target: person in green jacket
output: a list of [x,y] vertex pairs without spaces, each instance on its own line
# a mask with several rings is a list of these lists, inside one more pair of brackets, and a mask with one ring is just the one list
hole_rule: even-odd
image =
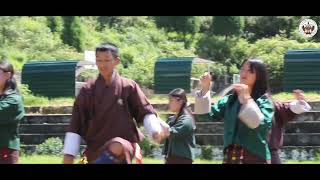
[[167,122],[170,127],[166,132],[167,139],[165,141],[163,152],[165,156],[165,164],[192,164],[194,157],[195,139],[194,132],[196,127],[194,119],[191,111],[187,107],[187,99],[185,91],[182,89],[178,88],[173,90],[169,93],[169,110],[176,115],[169,117]]
[[20,146],[19,131],[18,133],[19,122],[23,119],[24,115],[24,108],[21,96],[19,94],[17,89],[17,85],[14,76],[14,70],[12,65],[7,61],[0,61],[0,164],[14,164],[18,163]]
[[236,164],[249,163],[247,164],[260,163],[269,164],[271,157],[268,145],[267,136],[268,132],[271,128],[274,111],[272,100],[270,99],[267,67],[262,60],[256,59],[248,59],[243,62],[240,71],[240,83],[232,85],[232,91],[216,103],[211,105],[210,100],[210,88],[211,78],[209,73],[205,73],[201,78],[201,82],[202,90],[197,92],[196,91],[195,114],[197,121],[206,120],[215,120],[224,119],[224,158],[223,163],[229,163]]

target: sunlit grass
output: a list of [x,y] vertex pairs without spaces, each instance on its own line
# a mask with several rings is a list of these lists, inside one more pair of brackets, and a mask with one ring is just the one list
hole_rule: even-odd
[[[63,160],[63,157],[55,156],[35,155],[31,155],[33,156],[21,156],[19,160],[19,163],[22,164],[62,164]],[[320,161],[306,161],[288,160],[290,161],[285,161],[284,164],[320,164]],[[143,159],[143,164],[164,164],[164,160],[160,159],[146,158]],[[196,159],[194,162],[194,164],[220,164],[223,162],[219,161],[213,160],[208,160]],[[79,159],[77,159],[76,158],[75,163],[78,163]],[[132,162],[135,163],[135,160]]]

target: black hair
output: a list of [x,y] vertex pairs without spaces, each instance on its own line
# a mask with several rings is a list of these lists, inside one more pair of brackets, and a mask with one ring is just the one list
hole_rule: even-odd
[[251,95],[253,99],[257,99],[263,95],[270,95],[270,91],[269,78],[267,67],[265,63],[260,59],[251,58],[243,61],[242,65],[241,63],[241,68],[247,61],[249,64],[249,69],[251,73],[255,73],[256,75],[256,80],[253,86]]
[[216,81],[217,79],[217,75],[213,74],[215,73],[211,71],[209,71],[209,73],[211,77],[211,81]]
[[108,43],[104,43],[97,47],[96,48],[95,52],[97,53],[98,52],[109,52],[107,51],[111,52],[112,56],[115,58],[119,57],[119,50],[117,46],[115,44],[107,42]]
[[0,70],[2,70],[4,72],[10,72],[11,74],[10,78],[6,81],[4,88],[4,92],[5,91],[10,89],[15,90],[17,89],[17,85],[16,81],[14,77],[14,69],[12,65],[13,64],[11,64],[6,60],[1,60],[0,63]]
[[190,109],[188,108],[187,103],[187,97],[184,89],[178,88],[174,89],[169,93],[170,98],[171,97],[174,97],[178,99],[178,100],[182,100],[183,102],[178,114],[175,120],[176,122],[177,120],[181,115],[185,114],[189,114],[192,118],[194,123],[195,123],[195,120]]

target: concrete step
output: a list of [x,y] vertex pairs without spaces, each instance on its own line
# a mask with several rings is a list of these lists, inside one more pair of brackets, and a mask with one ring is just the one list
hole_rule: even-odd
[[[57,137],[64,141],[65,133],[55,133],[39,134],[31,133],[33,134],[20,134],[20,138],[21,144],[29,145],[32,144],[39,144],[43,143],[46,139],[53,137]],[[85,144],[85,143],[82,139],[81,144]]]
[[[47,124],[64,123],[70,123],[72,115],[70,114],[49,114],[45,115],[37,114],[27,114],[20,124],[42,124],[46,123]],[[161,119],[165,120],[168,116],[170,114],[159,114]]]
[[59,114],[41,115],[33,115],[27,114],[23,120],[22,120],[21,124],[41,124],[45,123],[49,124],[60,123],[69,123],[71,118],[71,114]]
[[[69,123],[53,123],[55,124],[49,123],[45,123],[41,124],[21,124],[19,129],[21,134],[33,134],[31,133],[40,134],[52,134],[59,133],[61,134],[66,132],[69,125]],[[320,133],[320,122],[316,121],[310,121],[305,122],[291,122],[287,125],[285,130],[285,134],[298,133],[303,133],[307,134],[314,133]],[[197,128],[196,133],[199,134],[223,134],[223,122],[198,122],[197,124]]]
[[[293,133],[289,134],[285,134],[284,137],[284,145],[287,146],[320,146],[320,133],[311,133],[307,134],[301,133]],[[25,144],[40,144],[44,142],[47,139],[51,137],[58,137],[62,139],[63,141],[65,134],[66,133],[59,133],[41,134],[37,134],[33,133],[31,134],[21,134],[20,137],[22,143]],[[223,145],[223,134],[196,134],[196,143],[200,145],[208,145],[219,146]]]
[[280,157],[284,163],[287,160],[296,160],[307,161],[305,160],[313,161],[319,158],[320,146],[285,146],[280,149]]
[[312,108],[312,110],[316,111],[320,111],[320,102],[308,102]]
[[25,109],[25,113],[28,114],[71,114],[72,112],[73,106],[49,106],[45,107],[35,106],[29,107],[31,106],[26,106]]
[[[37,124],[48,123],[46,124],[52,123],[50,124],[57,123],[69,123],[71,119],[72,115],[70,114],[44,114],[46,115],[40,114],[26,114],[24,119],[21,122],[21,124]],[[160,112],[159,114],[161,118],[161,119],[165,120],[167,116],[172,115],[171,113]]]
[[64,138],[65,134],[61,133],[50,134],[46,133],[48,134],[37,134],[31,133],[33,134],[20,134],[20,140],[22,144],[27,144],[25,145],[32,144],[39,144],[43,143],[46,139],[53,137],[58,137],[62,140],[64,140]]
[[[45,115],[37,114],[27,114],[24,119],[25,120],[22,120],[21,124],[33,124],[52,123],[69,123],[71,118],[71,114],[49,114]],[[294,121],[295,122],[314,122],[312,121],[320,122],[320,112],[316,111],[312,112],[308,112],[298,116],[297,117]],[[168,115],[171,115],[171,113],[165,112],[161,112],[159,113],[162,119],[165,120]]]
[[285,134],[284,137],[284,145],[287,146],[320,146],[320,133],[307,133],[309,134],[301,133],[293,133],[289,134]]
[[287,124],[285,128],[285,132],[286,134],[293,133],[320,133],[320,121],[306,121],[304,122],[291,122]]
[[[304,122],[291,122],[286,125],[285,129],[285,133],[320,133],[320,121],[306,121]],[[199,133],[210,134],[223,134],[224,128],[224,123],[222,122],[197,122],[196,124],[197,128],[196,132]]]
[[[37,144],[41,143],[46,139],[53,136],[59,136],[63,137],[68,127],[68,122],[70,117],[55,115],[46,115],[45,117],[38,115],[36,119],[33,119],[36,117],[30,117],[26,122],[30,123],[24,123],[20,125],[20,129],[21,137],[22,142],[26,144]],[[302,146],[311,145],[313,146],[320,145],[320,121],[307,121],[305,122],[292,122],[288,124],[286,128],[285,134],[284,145],[291,145]],[[197,143],[201,145],[223,145],[223,140],[222,136],[223,132],[223,122],[197,122],[197,128],[196,132],[197,136]],[[56,122],[54,123],[46,123],[48,122]]]
[[[49,106],[45,107],[35,106],[26,106],[25,108],[25,112],[28,114],[71,114],[72,112],[72,106]],[[168,107],[168,105],[166,104],[152,104],[155,109],[157,109],[157,111],[167,111]],[[320,102],[309,102],[310,106],[311,106],[313,111],[320,111]],[[193,102],[190,106],[190,107],[193,111],[194,107],[194,103]]]
[[[21,146],[20,146],[24,153],[28,155],[30,155],[36,152],[36,150],[37,144],[28,144],[30,145],[21,144]],[[80,151],[79,155],[83,152],[86,146],[87,145],[80,145]]]
[[[285,134],[284,137],[284,145],[287,146],[320,146],[320,133],[311,133],[307,134],[301,133],[293,133],[289,134]],[[44,142],[47,139],[51,137],[58,137],[62,139],[63,141],[65,133],[61,133],[39,134],[22,134],[20,135],[21,141],[23,144],[40,144]],[[210,145],[219,146],[223,145],[223,134],[196,134],[196,143],[200,145]]]
[[[284,146],[320,146],[320,133],[307,133],[309,134],[301,133],[292,133],[290,134],[285,134],[284,137]],[[219,145],[223,145],[223,134],[196,134],[196,143],[200,145],[211,145],[215,146]]]
[[[281,158],[284,163],[288,160],[294,160],[309,161],[313,161],[319,158],[320,148],[320,146],[283,146],[279,151],[280,158]],[[222,161],[223,159],[223,146],[211,146],[211,156],[213,160],[218,160]],[[195,156],[197,157],[201,157],[202,149],[203,146],[197,146],[195,152]]]
[[320,121],[320,111],[309,111],[311,112],[307,112],[299,115],[293,120],[297,122],[308,121]]
[[[29,107],[31,106],[26,106],[25,109],[25,113],[28,114],[71,114],[72,112],[73,106],[49,106],[45,107],[35,106]],[[168,109],[168,105],[166,104],[152,104],[153,107],[158,111],[167,111]],[[191,104],[190,107],[193,111],[194,105],[194,104]]]
[[309,111],[311,112],[307,112],[299,115],[295,118],[292,120],[296,122],[313,121],[317,121],[320,122],[320,111]]
[[223,134],[202,134],[198,133],[197,135],[196,133],[196,144],[201,145],[207,145],[218,146],[222,146],[223,144]]
[[[62,139],[60,140],[64,140],[65,133],[48,133],[44,134],[38,133],[39,134],[33,133],[29,133],[31,134],[24,133],[26,134],[20,134],[20,139],[22,144],[27,144],[25,145],[32,144],[39,144],[43,143],[46,139],[53,137],[58,137]],[[222,134],[197,134],[196,136],[197,144],[204,145],[223,145],[223,141]]]
[[[315,160],[320,152],[320,147],[318,143],[311,145],[300,144],[298,145],[290,145],[285,143],[285,146],[281,148],[280,152],[280,156],[284,161],[289,159],[294,160]],[[201,147],[210,145],[212,149],[212,159],[217,160],[222,160],[223,157],[222,152],[223,152],[222,135],[217,134],[217,135],[210,134],[208,135],[204,134],[200,135],[199,134],[196,136],[197,140],[196,156],[200,158],[201,152]],[[31,154],[35,152],[36,146],[40,142],[42,143],[44,140],[50,137],[58,137],[62,138],[65,136],[62,134],[50,134],[46,135],[32,134],[26,134],[21,137],[22,144],[22,148],[26,154]],[[208,137],[213,140],[213,144],[201,144],[200,140],[205,138],[203,137]],[[284,138],[288,140],[286,141],[291,141],[293,137],[301,136],[302,135],[295,134],[290,136],[292,137],[287,136]],[[80,150],[81,153],[86,146],[83,141]],[[159,149],[155,154],[161,154],[161,149]],[[24,141],[30,140],[31,139],[30,143],[28,144]],[[316,135],[319,137],[319,134]]]
[[69,125],[69,123],[62,123],[48,124],[45,123],[41,124],[21,124],[19,128],[20,133],[23,134],[33,134],[31,133],[40,134],[48,134],[55,133],[53,134],[60,133],[64,133],[66,132]]

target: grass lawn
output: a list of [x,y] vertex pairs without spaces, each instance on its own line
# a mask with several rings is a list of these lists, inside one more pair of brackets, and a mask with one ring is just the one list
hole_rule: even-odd
[[61,106],[72,106],[74,102],[74,98],[69,97],[53,98],[50,99],[46,97],[41,97],[35,96],[29,95],[31,96],[24,96],[23,98],[25,107],[26,106]]
[[[280,93],[274,94],[273,97],[275,100],[282,101],[289,101],[294,100],[294,98],[292,94],[293,93],[282,92]],[[305,95],[307,101],[310,102],[320,101],[320,93],[318,92],[306,92]]]
[[[51,156],[37,155],[33,155],[31,156],[21,156],[19,160],[19,163],[22,164],[61,164],[62,162],[62,157],[56,156]],[[164,161],[160,159],[144,158],[143,160],[143,164],[164,164]],[[194,162],[197,164],[219,164],[222,162],[218,161],[202,160],[198,159]],[[78,158],[75,162],[77,163],[79,160]],[[132,162],[135,163],[135,160]]]
[[[56,156],[50,156],[38,155],[34,155],[32,156],[21,156],[19,162],[21,164],[62,164],[62,157]],[[292,160],[285,162],[285,164],[320,164],[320,161],[297,161]],[[163,160],[148,158],[144,158],[143,160],[143,164],[164,164]],[[221,161],[208,160],[204,160],[196,159],[195,162],[195,164],[221,164]],[[78,160],[74,161],[77,162],[78,162]]]
[[35,155],[31,156],[20,156],[19,159],[19,164],[61,164],[62,162],[62,157],[54,156],[46,156],[38,155]]

